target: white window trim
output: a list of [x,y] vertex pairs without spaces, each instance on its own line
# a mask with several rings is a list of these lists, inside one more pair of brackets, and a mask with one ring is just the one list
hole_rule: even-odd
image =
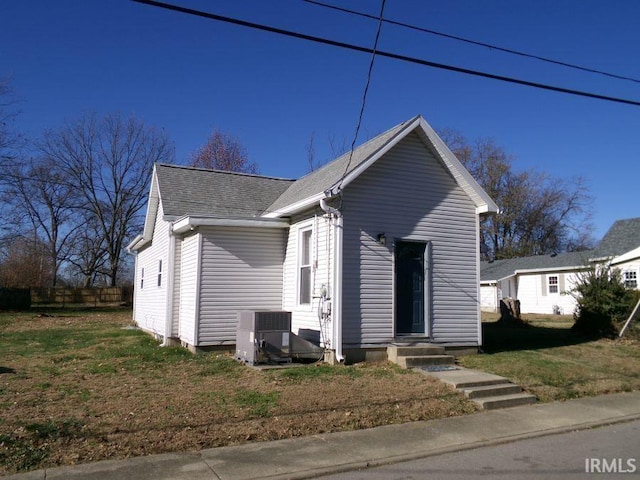
[[[312,309],[313,301],[313,292],[315,269],[314,270],[315,248],[315,240],[316,234],[313,222],[309,221],[299,225],[297,229],[297,234],[296,273],[296,293],[295,291],[296,305],[299,307]],[[303,233],[311,231],[309,258],[309,262],[308,266],[310,270],[309,279],[309,303],[301,303],[301,269],[303,266],[301,259],[303,240]]]
[[[625,287],[630,288],[637,289],[638,287],[638,277],[639,277],[637,269],[630,268],[623,271],[623,282],[625,286]],[[627,282],[632,280],[636,283],[635,287],[631,287],[627,286]],[[634,274],[634,278],[632,279],[628,279],[627,276],[629,274]]]
[[[551,275],[547,275],[547,294],[550,295],[559,295],[560,293],[560,279],[559,275],[555,274]],[[551,278],[555,278],[556,280],[555,284],[551,284],[550,282]],[[551,289],[552,286],[555,286],[556,290],[555,292],[552,292]]]

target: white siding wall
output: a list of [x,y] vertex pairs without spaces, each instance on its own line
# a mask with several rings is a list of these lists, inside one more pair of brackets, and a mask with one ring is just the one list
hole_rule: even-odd
[[[468,197],[414,133],[401,142],[345,189],[343,206],[344,222],[344,249],[343,340],[345,344],[360,345],[390,342],[394,339],[393,260],[394,239],[425,241],[431,242],[432,261],[431,314],[431,338],[437,342],[476,345],[479,339],[478,324],[479,309],[477,263],[477,235],[475,207]],[[381,245],[376,242],[376,235],[383,232],[387,235],[387,245]]]
[[195,234],[185,238],[181,242],[182,244],[180,248],[181,254],[179,305],[179,337],[182,341],[191,345],[195,345],[196,335],[196,320],[198,316],[198,288],[200,272],[199,267],[201,237],[200,234]]
[[[135,278],[135,295],[134,320],[141,329],[161,335],[164,335],[167,301],[167,284],[169,264],[168,254],[169,248],[169,223],[162,220],[163,212],[160,204],[156,216],[152,243],[138,252],[137,256]],[[159,261],[162,261],[162,284],[158,286],[158,275]],[[141,277],[144,268],[144,278]]]
[[[567,291],[573,288],[577,279],[577,273],[543,273],[541,274],[519,274],[518,279],[518,292],[516,297],[520,301],[521,313],[529,313],[552,314],[557,311],[563,314],[572,314],[576,305],[575,299],[571,295],[560,293],[563,291]],[[547,278],[550,275],[559,276],[559,293],[548,293]]]
[[498,311],[498,291],[497,286],[493,285],[481,285],[480,289],[481,301],[481,307],[482,311],[490,312],[494,312]]
[[[333,239],[328,219],[323,216],[323,212],[309,212],[305,215],[294,218],[288,234],[284,263],[283,280],[283,309],[292,312],[292,331],[311,340],[317,341],[324,340],[324,337],[331,338],[331,332],[328,327],[323,325],[323,336],[319,335],[321,329],[318,315],[319,297],[322,286],[328,287],[330,295],[332,291],[331,279],[333,252],[329,250],[333,244]],[[312,275],[312,305],[299,305],[298,300],[299,278],[298,266],[299,232],[309,227],[313,228]]]
[[200,346],[230,344],[235,344],[237,316],[238,310],[265,309],[282,310],[282,288],[285,230],[277,228],[252,228],[204,227],[199,230],[202,240],[201,276],[199,290],[199,323],[196,344]]
[[181,268],[181,253],[182,241],[176,237],[175,241],[174,264],[173,298],[172,307],[173,316],[172,321],[172,337],[178,337],[179,333],[180,317],[179,318],[180,304],[180,290]]
[[628,271],[631,272],[635,272],[638,286],[640,289],[640,259],[636,258],[631,260],[613,265],[613,268],[619,269],[622,275],[622,278],[624,282],[624,273]]

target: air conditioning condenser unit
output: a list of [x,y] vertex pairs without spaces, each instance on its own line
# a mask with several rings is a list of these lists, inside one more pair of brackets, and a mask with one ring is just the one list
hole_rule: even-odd
[[290,348],[291,344],[291,312],[283,311],[261,310],[263,311],[238,311],[238,316],[236,336],[236,358],[252,366],[260,363],[287,363],[291,362]]

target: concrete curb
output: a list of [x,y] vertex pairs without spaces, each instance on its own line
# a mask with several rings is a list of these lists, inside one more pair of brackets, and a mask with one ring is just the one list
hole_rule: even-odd
[[142,479],[203,480],[303,479],[419,459],[442,454],[585,429],[640,419],[640,391],[550,403],[487,411],[465,416],[421,422],[384,426],[371,429],[328,434],[204,450],[199,452],[171,453],[49,469],[4,477],[8,480],[89,480]]

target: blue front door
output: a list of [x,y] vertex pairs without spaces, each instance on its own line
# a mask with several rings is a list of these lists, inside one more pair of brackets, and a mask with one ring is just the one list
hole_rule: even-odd
[[396,320],[396,335],[425,335],[425,254],[426,244],[422,242],[395,241],[395,272],[396,306],[395,310]]

